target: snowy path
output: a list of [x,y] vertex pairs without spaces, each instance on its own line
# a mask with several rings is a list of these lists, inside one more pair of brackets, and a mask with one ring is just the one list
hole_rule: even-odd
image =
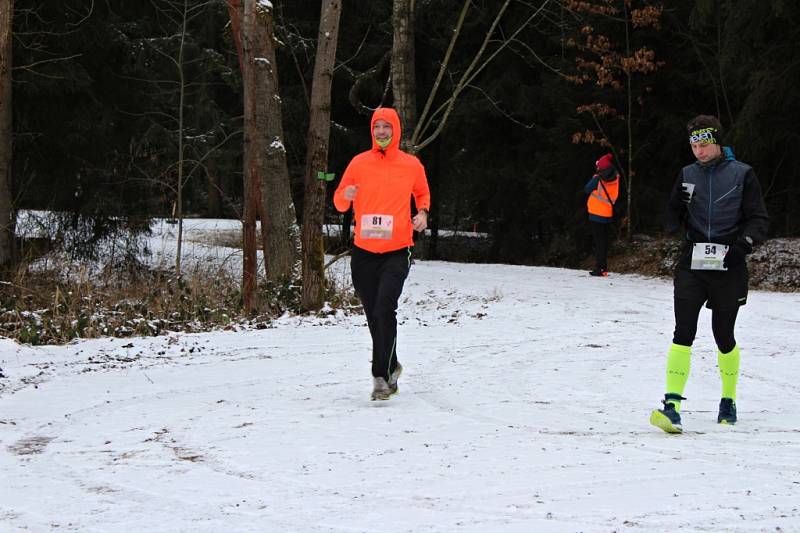
[[741,422],[733,428],[715,424],[719,384],[708,310],[702,313],[684,411],[685,435],[671,437],[647,425],[648,414],[662,395],[665,352],[671,337],[671,283],[623,275],[600,280],[566,269],[417,262],[402,302],[399,353],[405,367],[400,394],[388,402],[369,402],[369,336],[362,317],[284,318],[271,329],[140,339],[86,341],[63,347],[28,348],[0,339],[0,365],[11,378],[0,382],[0,531],[365,531],[430,532],[800,531],[800,313],[800,295],[752,292],[736,332],[743,351],[739,405]]

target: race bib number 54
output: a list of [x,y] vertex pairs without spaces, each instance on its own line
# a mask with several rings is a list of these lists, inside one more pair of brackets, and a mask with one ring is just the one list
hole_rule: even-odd
[[368,239],[378,239],[387,240],[392,238],[393,228],[393,216],[384,214],[366,214],[361,217],[360,232],[361,238]]
[[695,243],[693,247],[691,265],[691,269],[696,270],[713,270],[722,271],[727,270],[723,265],[724,259],[728,250],[728,246],[714,243]]

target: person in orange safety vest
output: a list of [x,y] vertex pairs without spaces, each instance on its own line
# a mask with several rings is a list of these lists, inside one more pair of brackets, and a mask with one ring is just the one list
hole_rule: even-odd
[[595,173],[585,186],[584,190],[589,196],[587,200],[587,208],[594,241],[596,268],[588,273],[593,276],[608,277],[607,260],[611,224],[614,217],[620,190],[620,175],[614,163],[612,154],[605,154],[596,161]]
[[[405,280],[410,270],[414,231],[424,231],[427,227],[428,214],[430,207],[430,193],[424,167],[416,157],[400,150],[401,128],[399,116],[393,108],[377,108],[371,119],[372,148],[355,156],[349,164],[334,194],[334,204],[338,211],[345,212],[352,207],[355,221],[355,236],[351,254],[351,272],[354,289],[362,302],[372,340],[372,352],[373,400],[386,400],[399,389],[397,383],[403,368],[397,357],[397,328],[396,311]],[[418,213],[412,217],[410,204],[413,196]]]

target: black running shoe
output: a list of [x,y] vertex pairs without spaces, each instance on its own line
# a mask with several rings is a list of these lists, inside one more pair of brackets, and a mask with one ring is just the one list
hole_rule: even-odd
[[588,272],[591,276],[600,277],[606,277],[609,275],[607,270],[605,269],[596,269]]
[[719,405],[718,422],[721,424],[732,425],[736,423],[737,419],[736,405],[734,400],[730,398],[722,398]]
[[682,427],[680,414],[675,409],[675,405],[669,400],[679,400],[686,399],[676,395],[667,394],[662,402],[664,405],[663,409],[659,409],[652,411],[650,418],[650,423],[668,433],[678,434],[683,432]]

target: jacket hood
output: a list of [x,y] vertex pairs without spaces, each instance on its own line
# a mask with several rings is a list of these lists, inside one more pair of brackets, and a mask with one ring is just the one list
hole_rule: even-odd
[[391,151],[399,150],[399,146],[402,133],[399,116],[395,109],[386,107],[379,107],[373,113],[370,124],[370,133],[372,141],[372,150],[382,150],[377,143],[373,133],[374,125],[377,120],[384,120],[391,124],[393,132],[390,144],[384,150],[387,154]]
[[732,147],[724,146],[723,145],[722,150],[723,159],[728,161],[732,161],[736,160]]

